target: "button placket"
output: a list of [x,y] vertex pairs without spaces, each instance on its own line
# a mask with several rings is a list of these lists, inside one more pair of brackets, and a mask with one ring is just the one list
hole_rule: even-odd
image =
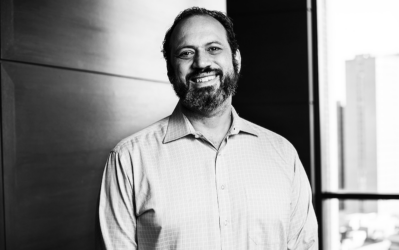
[[216,179],[217,191],[219,207],[219,215],[221,235],[222,249],[229,249],[230,226],[229,228],[231,215],[230,206],[230,199],[229,194],[227,189],[228,183],[228,171],[226,162],[225,157],[225,152],[223,152],[225,147],[222,147],[219,151],[216,156]]

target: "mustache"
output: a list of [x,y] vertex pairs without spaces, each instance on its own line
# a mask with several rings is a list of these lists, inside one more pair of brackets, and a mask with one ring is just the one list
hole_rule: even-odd
[[222,78],[223,74],[223,71],[220,69],[216,69],[209,67],[205,67],[207,68],[200,69],[196,69],[192,72],[187,75],[186,79],[187,81],[192,78],[200,76],[200,74],[205,73],[210,73],[212,72],[216,74],[214,75],[220,75]]

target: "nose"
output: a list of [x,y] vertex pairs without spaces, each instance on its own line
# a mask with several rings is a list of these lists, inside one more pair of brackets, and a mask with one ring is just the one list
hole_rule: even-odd
[[207,51],[198,51],[195,55],[193,63],[193,68],[205,68],[209,66],[210,66],[211,62],[210,60],[210,56],[205,52]]

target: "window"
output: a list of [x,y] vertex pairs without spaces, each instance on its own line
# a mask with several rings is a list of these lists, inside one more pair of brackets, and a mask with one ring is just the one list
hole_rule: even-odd
[[322,220],[318,221],[322,230],[322,245],[324,250],[374,249],[378,250],[399,249],[399,0],[317,0],[317,29],[320,136],[321,182],[317,191],[320,198]]

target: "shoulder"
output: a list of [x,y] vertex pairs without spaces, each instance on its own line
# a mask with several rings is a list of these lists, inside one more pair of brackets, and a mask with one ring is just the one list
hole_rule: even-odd
[[256,131],[261,144],[267,145],[272,147],[277,154],[287,163],[292,163],[295,159],[297,153],[295,148],[290,141],[289,141],[284,137],[270,130],[260,126],[247,120],[241,118],[243,123],[247,126],[252,127],[254,131]]
[[141,130],[125,138],[118,143],[112,150],[112,152],[117,153],[123,153],[129,151],[133,149],[133,147],[144,146],[154,144],[161,143],[165,135],[168,126],[169,116],[168,116]]

